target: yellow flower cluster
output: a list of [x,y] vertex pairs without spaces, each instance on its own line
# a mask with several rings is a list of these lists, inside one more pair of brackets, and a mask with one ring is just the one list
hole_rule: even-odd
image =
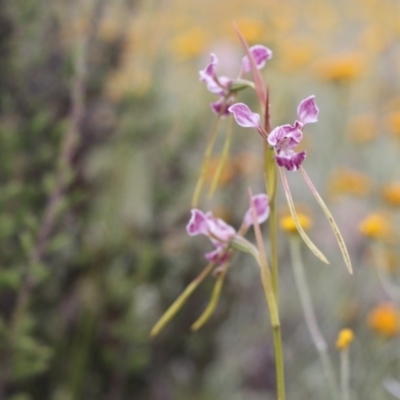
[[360,223],[359,228],[360,233],[367,237],[374,239],[381,239],[385,240],[393,236],[394,231],[392,226],[389,220],[385,215],[377,213],[373,213],[368,216]]
[[400,330],[400,313],[394,305],[390,303],[382,303],[376,307],[369,313],[367,321],[370,328],[379,334],[385,337],[392,337],[397,334]]
[[339,350],[342,350],[347,348],[354,339],[354,334],[352,330],[347,328],[345,328],[340,331],[337,339],[336,346]]
[[[284,232],[292,234],[297,233],[297,228],[294,220],[291,215],[287,215],[287,216],[282,217],[280,221],[280,226],[281,228]],[[310,218],[306,215],[302,213],[298,213],[297,216],[300,224],[303,228],[305,230],[309,229],[311,225],[312,222]]]

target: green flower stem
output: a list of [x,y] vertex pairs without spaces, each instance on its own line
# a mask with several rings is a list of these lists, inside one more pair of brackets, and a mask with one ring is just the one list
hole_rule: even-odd
[[[196,185],[191,204],[192,208],[196,208],[198,205],[199,199],[204,182],[207,170],[216,139],[219,125],[222,117],[218,115],[215,120],[213,124],[210,132],[207,146],[205,151],[204,156],[202,163],[199,177]],[[226,99],[222,106],[222,110],[225,107]]]
[[341,387],[342,395],[341,399],[344,400],[350,400],[350,373],[349,352],[349,347],[346,348],[342,350],[341,351]]
[[[251,199],[251,204],[253,220],[254,230],[256,238],[258,250],[258,254],[250,253],[255,257],[260,268],[262,284],[270,315],[271,324],[273,329],[273,333],[275,354],[277,389],[278,400],[285,400],[285,387],[284,364],[282,343],[280,322],[278,306],[276,300],[273,289],[271,272],[268,266],[264,245],[259,224],[258,225],[256,209],[253,202]],[[253,197],[250,191],[250,199]]]
[[325,340],[321,332],[317,322],[311,298],[309,289],[305,275],[301,252],[301,237],[296,234],[290,235],[290,250],[295,281],[297,289],[299,293],[301,303],[306,324],[319,354],[332,399],[339,399],[339,394],[337,382],[331,360],[328,353],[328,348]]
[[277,177],[277,172],[276,163],[274,157],[274,153],[272,148],[268,148],[268,144],[264,141],[264,173],[267,192],[269,200],[270,211],[269,222],[270,233],[271,261],[272,286],[276,300],[279,304],[279,279],[277,241],[277,214],[276,209]]
[[230,117],[228,123],[228,129],[223,149],[222,154],[220,159],[214,176],[208,194],[208,198],[212,198],[218,186],[222,173],[227,161],[229,154],[230,147],[232,139],[233,127],[233,119],[234,118]]

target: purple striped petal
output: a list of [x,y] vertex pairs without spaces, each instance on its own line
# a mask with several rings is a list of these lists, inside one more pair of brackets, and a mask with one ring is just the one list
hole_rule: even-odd
[[304,151],[297,153],[296,154],[294,151],[290,151],[286,153],[282,153],[279,155],[275,156],[276,161],[277,163],[280,167],[284,167],[289,171],[296,171],[302,163],[304,160],[306,156],[306,152]]
[[260,117],[258,114],[254,113],[250,110],[248,106],[243,103],[237,103],[229,107],[228,111],[232,113],[238,125],[245,127],[251,127],[261,131]]
[[[268,195],[264,194],[253,195],[252,199],[256,209],[258,223],[260,224],[266,221],[269,216],[270,211]],[[252,208],[250,207],[246,213],[244,217],[243,222],[246,226],[251,226],[253,223],[253,219]]]
[[[253,46],[249,49],[252,55],[256,65],[258,69],[260,69],[264,67],[267,60],[271,59],[272,57],[272,51],[268,48],[264,46],[260,45],[256,45],[254,46]],[[250,72],[251,68],[250,60],[249,60],[248,56],[244,56],[242,60],[242,64],[243,72],[246,73]]]
[[313,95],[301,101],[298,107],[297,111],[300,122],[303,126],[309,123],[313,123],[317,122],[319,110],[315,102],[315,96]]

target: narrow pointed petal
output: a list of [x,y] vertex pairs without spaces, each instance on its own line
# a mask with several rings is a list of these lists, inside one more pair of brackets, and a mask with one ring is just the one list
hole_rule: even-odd
[[302,238],[306,244],[314,254],[315,256],[325,263],[330,264],[326,258],[323,254],[311,240],[306,233],[302,227],[300,223],[296,212],[291,194],[285,173],[280,167],[279,169],[285,194],[291,215],[294,221],[298,231]]
[[240,126],[245,127],[251,127],[259,130],[261,129],[260,118],[259,114],[254,113],[250,110],[248,106],[243,103],[237,103],[229,107],[228,111],[233,114],[236,121]]
[[334,219],[328,208],[323,200],[312,183],[305,170],[301,166],[300,171],[302,175],[310,189],[320,206],[324,213],[333,231],[334,235],[335,235],[345,263],[348,270],[350,274],[353,274],[353,271],[350,257],[344,240]]
[[[256,211],[258,223],[260,224],[264,222],[268,219],[270,211],[268,195],[264,194],[253,195],[252,200]],[[249,208],[246,213],[243,220],[243,224],[249,227],[253,224],[253,219],[252,210],[253,209]]]
[[[265,65],[267,60],[271,59],[272,57],[272,51],[268,48],[264,46],[260,45],[254,45],[256,46],[252,46],[249,50],[252,55],[256,65],[257,69],[262,69]],[[249,58],[248,56],[244,56],[242,62],[243,73],[247,73],[251,71],[251,67],[250,63]]]
[[298,107],[297,111],[300,122],[303,126],[306,124],[313,123],[317,122],[318,118],[319,110],[316,104],[314,95],[313,95],[301,101]]

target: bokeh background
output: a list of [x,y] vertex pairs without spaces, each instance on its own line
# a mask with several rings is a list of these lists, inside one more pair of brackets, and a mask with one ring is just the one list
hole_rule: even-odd
[[[340,356],[334,345],[340,328],[351,327],[356,335],[351,351],[351,382],[353,399],[400,399],[395,379],[400,379],[399,312],[399,248],[398,244],[400,193],[400,2],[393,0],[112,0],[0,0],[0,353],[0,398],[18,400],[42,399],[237,400],[275,399],[275,377],[272,338],[257,266],[247,255],[236,255],[215,314],[201,331],[191,334],[190,326],[206,307],[214,282],[211,276],[156,339],[149,340],[150,328],[205,264],[203,253],[212,249],[206,239],[188,237],[184,228],[190,216],[190,203],[214,116],[208,104],[215,100],[198,79],[198,71],[206,66],[211,51],[220,58],[219,74],[237,75],[243,51],[232,26],[234,19],[249,43],[269,46],[275,53],[262,72],[270,88],[272,125],[293,122],[298,101],[314,93],[320,109],[319,122],[307,128],[302,146],[309,153],[304,165],[335,217],[347,242],[355,270],[354,276],[348,275],[332,232],[299,173],[290,174],[289,181],[297,207],[313,219],[310,234],[332,263],[325,267],[304,248],[304,260],[319,321],[338,373]],[[293,278],[287,237],[282,231],[278,239],[281,277],[280,302],[289,399],[329,399],[318,356],[305,326]],[[211,200],[203,196],[200,205],[238,227],[247,206],[247,188],[263,192],[262,145],[256,132],[235,127],[231,151],[217,192]],[[207,178],[211,182],[223,146],[227,123],[223,121]],[[256,109],[255,95],[247,90],[238,96]],[[379,263],[371,250],[378,240],[384,251]],[[288,212],[281,189],[278,198],[280,216]],[[382,273],[391,286],[381,287]],[[267,225],[263,234],[268,242]]]

